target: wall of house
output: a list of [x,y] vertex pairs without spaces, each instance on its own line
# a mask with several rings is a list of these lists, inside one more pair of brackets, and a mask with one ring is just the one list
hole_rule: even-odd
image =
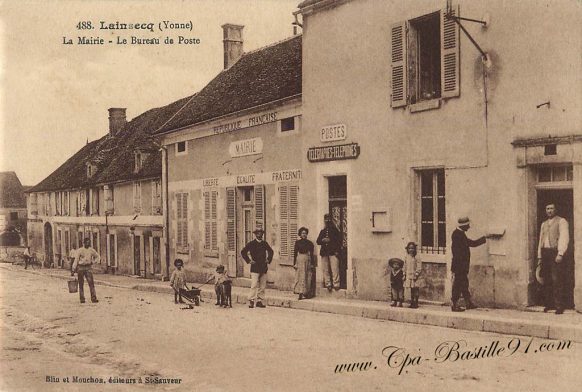
[[[580,85],[581,65],[574,47],[580,47],[579,21],[580,9],[576,2],[562,2],[557,6],[519,2],[493,1],[484,3],[460,1],[460,16],[478,19],[488,15],[492,24],[486,29],[467,22],[463,22],[477,42],[491,55],[491,67],[486,69],[487,105],[485,101],[483,70],[479,52],[460,32],[460,96],[441,101],[438,109],[413,113],[407,108],[391,109],[390,104],[390,34],[392,24],[431,13],[443,7],[444,1],[412,2],[362,0],[349,2],[305,17],[303,34],[303,125],[305,130],[302,150],[323,145],[316,130],[331,124],[346,124],[347,138],[339,144],[354,142],[360,144],[361,154],[356,160],[315,163],[304,161],[306,186],[317,191],[301,193],[301,204],[308,207],[306,222],[312,227],[318,226],[327,206],[326,176],[340,174],[348,176],[349,254],[348,271],[352,292],[360,298],[388,299],[389,280],[386,271],[388,257],[403,256],[406,241],[419,241],[418,215],[417,169],[444,168],[446,179],[446,223],[447,249],[444,255],[422,255],[425,270],[434,281],[422,292],[425,299],[446,301],[450,294],[450,236],[459,216],[469,215],[473,224],[468,237],[476,238],[489,232],[505,231],[502,237],[472,251],[471,288],[478,303],[489,306],[520,307],[528,304],[527,294],[531,279],[531,251],[528,246],[527,228],[533,206],[524,206],[520,195],[525,194],[523,169],[517,165],[519,152],[510,143],[517,138],[579,134],[581,90],[574,87]],[[391,211],[390,232],[376,233],[371,230],[371,215],[374,210]],[[582,199],[575,184],[575,206]],[[535,107],[549,100],[552,106]]]
[[[277,121],[241,129],[230,133],[214,134],[200,138],[195,138],[198,132],[206,132],[213,129],[216,124],[210,124],[178,136],[187,141],[187,154],[179,155],[175,153],[175,143],[171,143],[173,135],[168,139],[168,155],[170,202],[170,224],[169,231],[172,264],[175,258],[184,259],[186,272],[190,280],[204,281],[214,272],[216,265],[225,264],[232,274],[236,274],[235,263],[229,264],[229,252],[227,248],[227,228],[226,195],[227,188],[235,188],[243,186],[264,186],[265,196],[265,238],[274,250],[274,260],[269,269],[268,282],[280,288],[291,289],[294,277],[294,271],[287,257],[280,257],[280,238],[278,208],[278,187],[282,184],[301,184],[301,144],[302,130],[298,104],[295,103],[270,110],[264,112],[278,112],[278,119],[295,115],[295,130],[288,133],[280,133]],[[217,191],[217,233],[218,251],[205,249],[204,202],[203,194],[206,190]],[[177,229],[177,193],[188,193],[188,247],[184,249],[176,249]],[[232,143],[259,138],[262,143],[261,153],[245,156],[232,157]],[[276,173],[292,173],[294,182],[287,177],[277,177]],[[235,122],[247,117],[227,118],[224,122]],[[245,272],[239,283],[244,284],[244,278],[250,276],[245,266]],[[239,231],[242,223],[240,214],[236,223]],[[230,253],[238,255],[242,246],[237,246],[236,252]],[[254,115],[250,112],[246,117]],[[304,191],[300,186],[300,193]]]

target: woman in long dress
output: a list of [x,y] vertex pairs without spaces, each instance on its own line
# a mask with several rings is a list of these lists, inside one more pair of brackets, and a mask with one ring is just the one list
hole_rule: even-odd
[[300,238],[295,242],[294,251],[294,267],[296,271],[294,289],[294,293],[298,295],[298,299],[300,300],[311,296],[313,271],[315,267],[313,263],[314,245],[307,237],[309,230],[302,226],[298,231],[298,235]]

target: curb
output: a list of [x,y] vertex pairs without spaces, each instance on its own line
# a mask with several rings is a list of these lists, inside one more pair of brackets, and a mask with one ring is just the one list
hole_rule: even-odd
[[[300,300],[283,295],[271,295],[265,300],[268,306],[324,313],[353,316],[373,319],[443,327],[462,330],[536,337],[548,339],[565,340],[582,343],[582,325],[576,324],[554,324],[548,321],[530,320],[515,318],[496,317],[489,314],[480,314],[476,312],[458,313],[451,313],[447,306],[443,310],[423,309],[392,308],[380,303],[350,303],[350,300],[335,300],[315,299]],[[155,292],[165,294],[173,293],[172,287],[156,285],[149,283],[140,283],[132,285],[122,285],[96,279],[94,284],[106,286],[148,292]],[[67,280],[70,276],[28,270],[25,272]],[[232,292],[233,303],[246,304],[247,299],[246,295]],[[201,297],[207,299],[215,299],[213,288],[208,287],[201,290]]]

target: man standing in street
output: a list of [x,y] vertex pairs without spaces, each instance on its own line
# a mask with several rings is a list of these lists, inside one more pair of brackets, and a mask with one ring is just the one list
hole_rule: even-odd
[[78,275],[80,302],[85,303],[84,290],[84,279],[86,278],[89,286],[91,297],[91,301],[94,303],[100,302],[97,299],[96,294],[91,266],[94,262],[98,263],[100,259],[99,254],[94,249],[90,247],[90,239],[86,238],[84,241],[84,247],[77,250],[76,257],[72,267],[71,276],[73,276],[75,271],[77,271]]
[[[245,245],[241,251],[241,255],[247,264],[251,263],[251,286],[249,298],[249,308],[253,308],[256,304],[257,308],[262,308],[266,307],[263,303],[267,279],[268,264],[272,261],[274,252],[267,242],[263,240],[264,230],[259,228],[253,231],[256,238]],[[250,251],[250,259],[248,254]]]
[[540,230],[540,236],[537,255],[537,262],[541,267],[541,275],[544,283],[543,287],[544,299],[544,312],[554,309],[556,314],[563,314],[565,305],[564,303],[565,267],[564,256],[568,248],[569,242],[569,231],[568,222],[563,218],[557,215],[557,211],[555,204],[551,203],[544,208],[548,219],[542,223]]
[[[336,291],[340,289],[339,266],[339,257],[338,259],[342,244],[342,235],[333,223],[330,214],[324,214],[324,220],[325,226],[320,232],[316,242],[320,246],[320,256],[322,257],[323,283],[331,293],[332,286]],[[330,274],[330,267],[331,269],[331,277]]]
[[30,264],[31,257],[30,248],[31,247],[27,246],[23,254],[25,265],[25,269],[27,269],[29,262]]
[[466,232],[470,227],[470,221],[468,217],[462,217],[458,219],[458,227],[452,232],[452,261],[451,270],[453,274],[452,295],[452,312],[461,312],[466,310],[458,305],[458,301],[461,295],[463,296],[467,309],[474,309],[478,307],[471,301],[468,277],[470,262],[470,247],[476,247],[486,243],[486,237],[483,236],[476,240],[472,240],[466,237]]

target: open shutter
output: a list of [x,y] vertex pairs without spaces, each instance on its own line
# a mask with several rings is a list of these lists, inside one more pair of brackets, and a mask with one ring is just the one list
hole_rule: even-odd
[[407,56],[406,35],[406,22],[399,22],[401,23],[394,24],[391,29],[391,105],[393,108],[405,106],[407,103],[407,83],[406,60]]
[[[446,10],[441,10],[441,24],[440,28],[441,34],[441,80],[442,98],[456,97],[460,95],[460,69],[459,56],[460,52],[459,47],[459,27],[453,19],[446,19]],[[452,15],[459,16],[459,5],[452,7]]]
[[210,191],[206,191],[204,194],[204,218],[205,232],[205,236],[204,249],[210,249],[211,243],[211,228],[210,217],[211,213],[210,196]]
[[255,203],[255,229],[260,229],[258,228],[265,230],[265,189],[264,185],[257,185],[254,187]]
[[289,221],[288,223],[289,215],[288,207],[289,205],[289,186],[279,186],[279,212],[280,244],[280,256],[285,257],[290,256],[289,249]]
[[298,198],[299,188],[297,185],[289,186],[289,255],[293,256],[294,240],[296,237],[298,229],[298,209],[299,207],[298,202]]
[[182,193],[182,217],[181,221],[182,227],[182,245],[184,248],[188,247],[188,194],[189,193],[186,192]]
[[227,225],[227,246],[228,252],[236,252],[236,223],[235,219],[236,207],[236,188],[227,188],[226,193],[226,203]]
[[217,237],[217,199],[218,191],[212,191],[211,194],[211,250],[218,250]]

